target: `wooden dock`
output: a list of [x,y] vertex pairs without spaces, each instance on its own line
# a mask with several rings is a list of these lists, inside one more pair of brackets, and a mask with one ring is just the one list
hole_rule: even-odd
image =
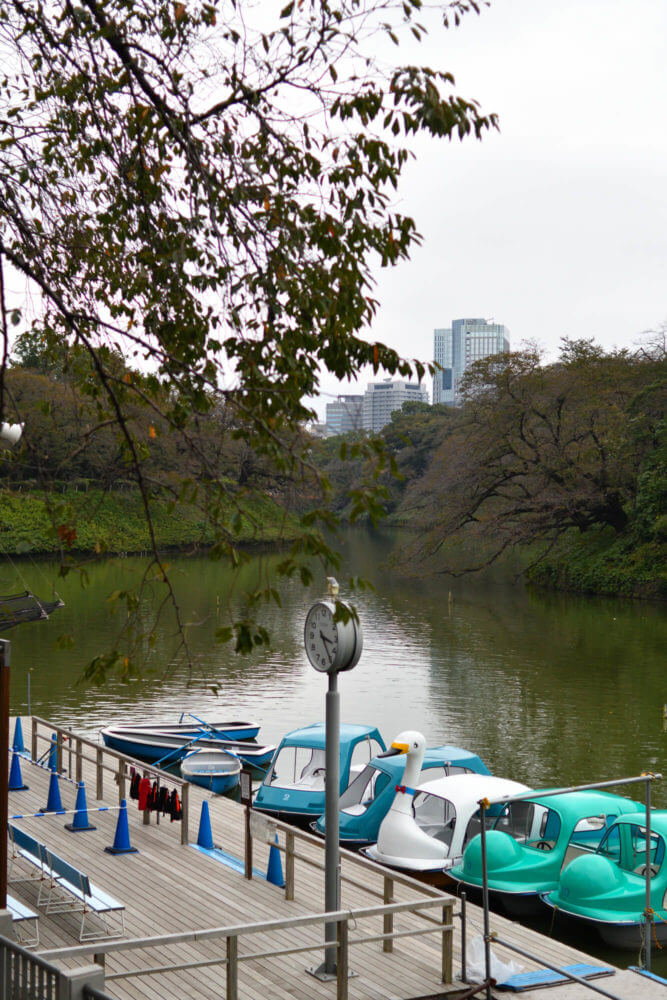
[[[227,997],[225,935],[146,948],[125,948],[125,941],[161,935],[177,935],[209,928],[231,928],[320,914],[324,908],[323,844],[313,838],[299,838],[294,871],[294,899],[285,899],[285,891],[261,877],[245,878],[244,873],[181,841],[181,824],[163,816],[146,826],[134,800],[128,799],[130,841],[138,852],[114,855],[103,850],[114,843],[118,813],[118,787],[111,770],[104,776],[104,799],[96,799],[100,763],[87,752],[77,762],[86,786],[89,821],[97,827],[94,831],[72,832],[64,828],[73,816],[52,815],[34,816],[47,802],[50,771],[21,758],[22,777],[29,790],[9,792],[9,815],[26,817],[11,821],[88,875],[92,882],[125,904],[125,938],[102,940],[89,949],[99,955],[105,953],[105,992],[115,1000],[216,1000]],[[442,984],[442,928],[413,937],[397,937],[390,952],[382,949],[383,918],[376,916],[350,926],[349,965],[354,974],[346,983],[350,1000],[407,1000],[447,996],[452,988]],[[305,972],[307,967],[319,965],[323,957],[323,926],[318,924],[239,936],[238,997],[242,1000],[336,1000],[336,982],[323,982]],[[244,810],[237,802],[189,786],[190,840],[196,842],[202,803],[207,799],[215,845],[242,863],[244,855]],[[551,964],[601,963],[572,948],[493,914],[490,927],[501,937]],[[53,956],[53,951],[78,947],[79,917],[73,913],[46,914],[40,910],[38,952],[66,967],[90,964],[93,955]],[[351,912],[382,905],[382,870],[356,857],[343,859],[342,907]],[[665,987],[628,971],[616,970],[614,975],[593,982],[621,1000],[665,1000]],[[77,785],[66,776],[74,758],[66,752],[61,759],[66,772],[59,780],[63,809],[74,809]],[[433,891],[394,880],[392,897],[397,903],[432,897]],[[400,912],[394,916],[394,932],[428,929],[423,916]],[[557,988],[553,1000],[584,1000],[597,994],[572,982]],[[12,882],[9,892],[36,910],[37,884]],[[254,841],[254,866],[261,874],[267,871],[270,845]],[[453,978],[460,972],[461,921],[455,915],[453,939]],[[482,910],[468,904],[467,940],[482,930]],[[493,951],[504,962],[514,958],[527,971],[541,966],[494,944]],[[188,963],[191,968],[136,976],[137,971]],[[267,956],[275,949],[304,949],[310,946],[315,950]],[[31,722],[22,719],[26,747],[30,748]],[[543,995],[540,989],[521,994],[531,1000]],[[440,920],[442,905],[428,912]],[[106,804],[110,811],[96,811]]]

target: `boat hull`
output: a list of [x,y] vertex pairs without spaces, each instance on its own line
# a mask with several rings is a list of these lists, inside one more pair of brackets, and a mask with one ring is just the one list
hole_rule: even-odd
[[[555,907],[544,899],[547,906],[556,910],[556,927],[558,922],[564,921],[572,927],[585,927],[595,929],[604,943],[612,948],[622,950],[635,950],[641,947],[644,942],[644,923],[639,921],[617,922],[603,921],[577,914],[571,913],[563,909],[561,905]],[[667,943],[667,924],[656,919],[651,929],[651,940],[663,948]]]
[[185,738],[206,735],[216,739],[220,738],[237,741],[254,740],[258,736],[260,728],[259,724],[247,722],[222,720],[203,721],[194,720],[182,723],[176,723],[164,720],[144,723],[116,725],[111,727],[114,731],[125,734],[129,736],[133,734],[140,736],[157,732],[173,735],[181,735]]
[[[544,914],[545,907],[538,891],[514,892],[502,891],[489,887],[488,894],[489,904],[491,908],[512,918],[521,920],[534,918]],[[482,906],[483,898],[482,886],[466,882],[459,878],[453,877],[449,881],[458,888],[454,889],[458,896],[464,891],[469,901]]]
[[194,737],[184,743],[182,735],[156,732],[131,735],[119,729],[109,728],[101,731],[104,741],[107,746],[125,755],[155,764],[162,762],[166,764],[177,763],[188,753],[196,748],[206,750],[223,749],[236,755],[246,764],[257,767],[263,767],[269,764],[276,748],[272,746],[264,746],[248,741],[237,741]]
[[180,768],[182,776],[192,783],[211,791],[215,794],[223,794],[233,789],[239,784],[241,768],[241,760],[221,750],[207,751],[196,750],[189,754],[181,761]]

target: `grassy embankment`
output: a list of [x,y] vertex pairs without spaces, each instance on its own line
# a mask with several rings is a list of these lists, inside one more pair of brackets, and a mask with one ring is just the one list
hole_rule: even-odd
[[616,596],[667,600],[667,540],[663,538],[642,543],[631,536],[618,536],[607,530],[568,535],[555,550],[527,575],[531,582],[554,589]]
[[[0,491],[0,554],[10,555],[25,553],[42,554],[55,553],[69,540],[71,549],[76,551],[141,552],[151,547],[140,494],[136,491],[107,492],[92,488],[87,491],[68,490],[51,497],[52,501],[68,505],[62,517],[58,514],[56,522],[64,521],[60,538],[49,515],[44,494],[38,491],[22,492]],[[212,532],[201,511],[192,506],[179,504],[175,507],[166,500],[152,500],[152,513],[157,545],[163,549],[189,548],[195,544],[207,548],[214,540]],[[294,521],[278,504],[267,498],[246,499],[242,502],[248,513],[237,522],[233,537],[240,546],[277,544],[295,537]],[[235,511],[230,501],[227,522],[232,523]]]
[[[538,559],[542,550],[539,546],[520,546],[508,551],[493,563],[494,574],[514,579],[522,575],[530,584],[558,591],[659,600],[667,600],[667,530],[648,541],[639,540],[632,531],[619,536],[610,529],[592,529],[584,533],[573,530],[566,534],[545,559]],[[492,548],[480,539],[464,536],[446,542],[428,567],[428,571],[440,572],[445,564],[457,572],[470,565],[483,565],[491,556]],[[424,528],[409,517],[393,515],[389,520],[390,524],[416,535]]]

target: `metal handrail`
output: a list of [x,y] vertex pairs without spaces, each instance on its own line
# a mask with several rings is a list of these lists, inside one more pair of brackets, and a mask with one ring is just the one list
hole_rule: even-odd
[[[445,976],[450,967],[449,956],[445,956],[453,929],[452,916],[454,900],[450,898],[429,898],[420,900],[294,917],[256,923],[204,929],[118,941],[111,941],[39,952],[41,959],[70,960],[92,955],[98,963],[111,953],[201,942],[219,938],[226,939],[226,954],[218,957],[122,971],[106,976],[107,981],[140,977],[221,965],[226,965],[226,1000],[238,1000],[238,966],[243,962],[320,950],[326,945],[326,939],[302,946],[284,947],[239,955],[239,937],[334,923],[337,925],[337,1000],[347,1000],[348,966],[350,946],[384,940],[387,936],[400,938],[438,932],[443,935],[442,982],[452,981]],[[349,939],[349,923],[372,917],[398,913],[414,912],[439,906],[443,912],[442,920],[427,928]],[[92,995],[91,1000],[104,1000]]]
[[[103,772],[113,774],[118,783],[118,803],[127,798],[125,786],[129,776],[126,770],[131,766],[146,776],[152,776],[160,782],[165,782],[165,772],[156,767],[103,745],[64,727],[56,725],[34,714],[31,718],[31,753],[34,762],[37,758],[37,745],[39,740],[51,744],[51,733],[56,733],[56,750],[58,771],[62,768],[63,744],[66,739],[74,749],[75,761],[75,781],[81,782],[83,761],[93,764],[96,769],[96,799],[104,799]],[[180,776],[169,773],[166,777],[168,783],[179,787],[182,807],[181,832],[181,844],[189,844],[189,783]],[[83,747],[88,747],[95,751],[94,757],[84,755]],[[118,761],[116,768],[105,763],[105,757]],[[150,822],[147,810],[144,815],[144,824]],[[49,735],[40,732],[40,726],[45,727]]]

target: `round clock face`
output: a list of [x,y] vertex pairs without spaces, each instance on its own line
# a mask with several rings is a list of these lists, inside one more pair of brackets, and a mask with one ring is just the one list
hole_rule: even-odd
[[348,670],[355,666],[359,659],[363,646],[363,637],[360,623],[351,617],[345,622],[335,620],[336,605],[330,601],[320,601],[313,605],[307,615],[304,630],[304,642],[307,655],[314,668],[322,672],[336,672]]
[[334,622],[334,610],[329,603],[320,602],[312,606],[306,618],[304,633],[304,641],[307,654],[312,665],[319,671],[328,671],[333,667],[338,657],[339,648],[338,623]]

